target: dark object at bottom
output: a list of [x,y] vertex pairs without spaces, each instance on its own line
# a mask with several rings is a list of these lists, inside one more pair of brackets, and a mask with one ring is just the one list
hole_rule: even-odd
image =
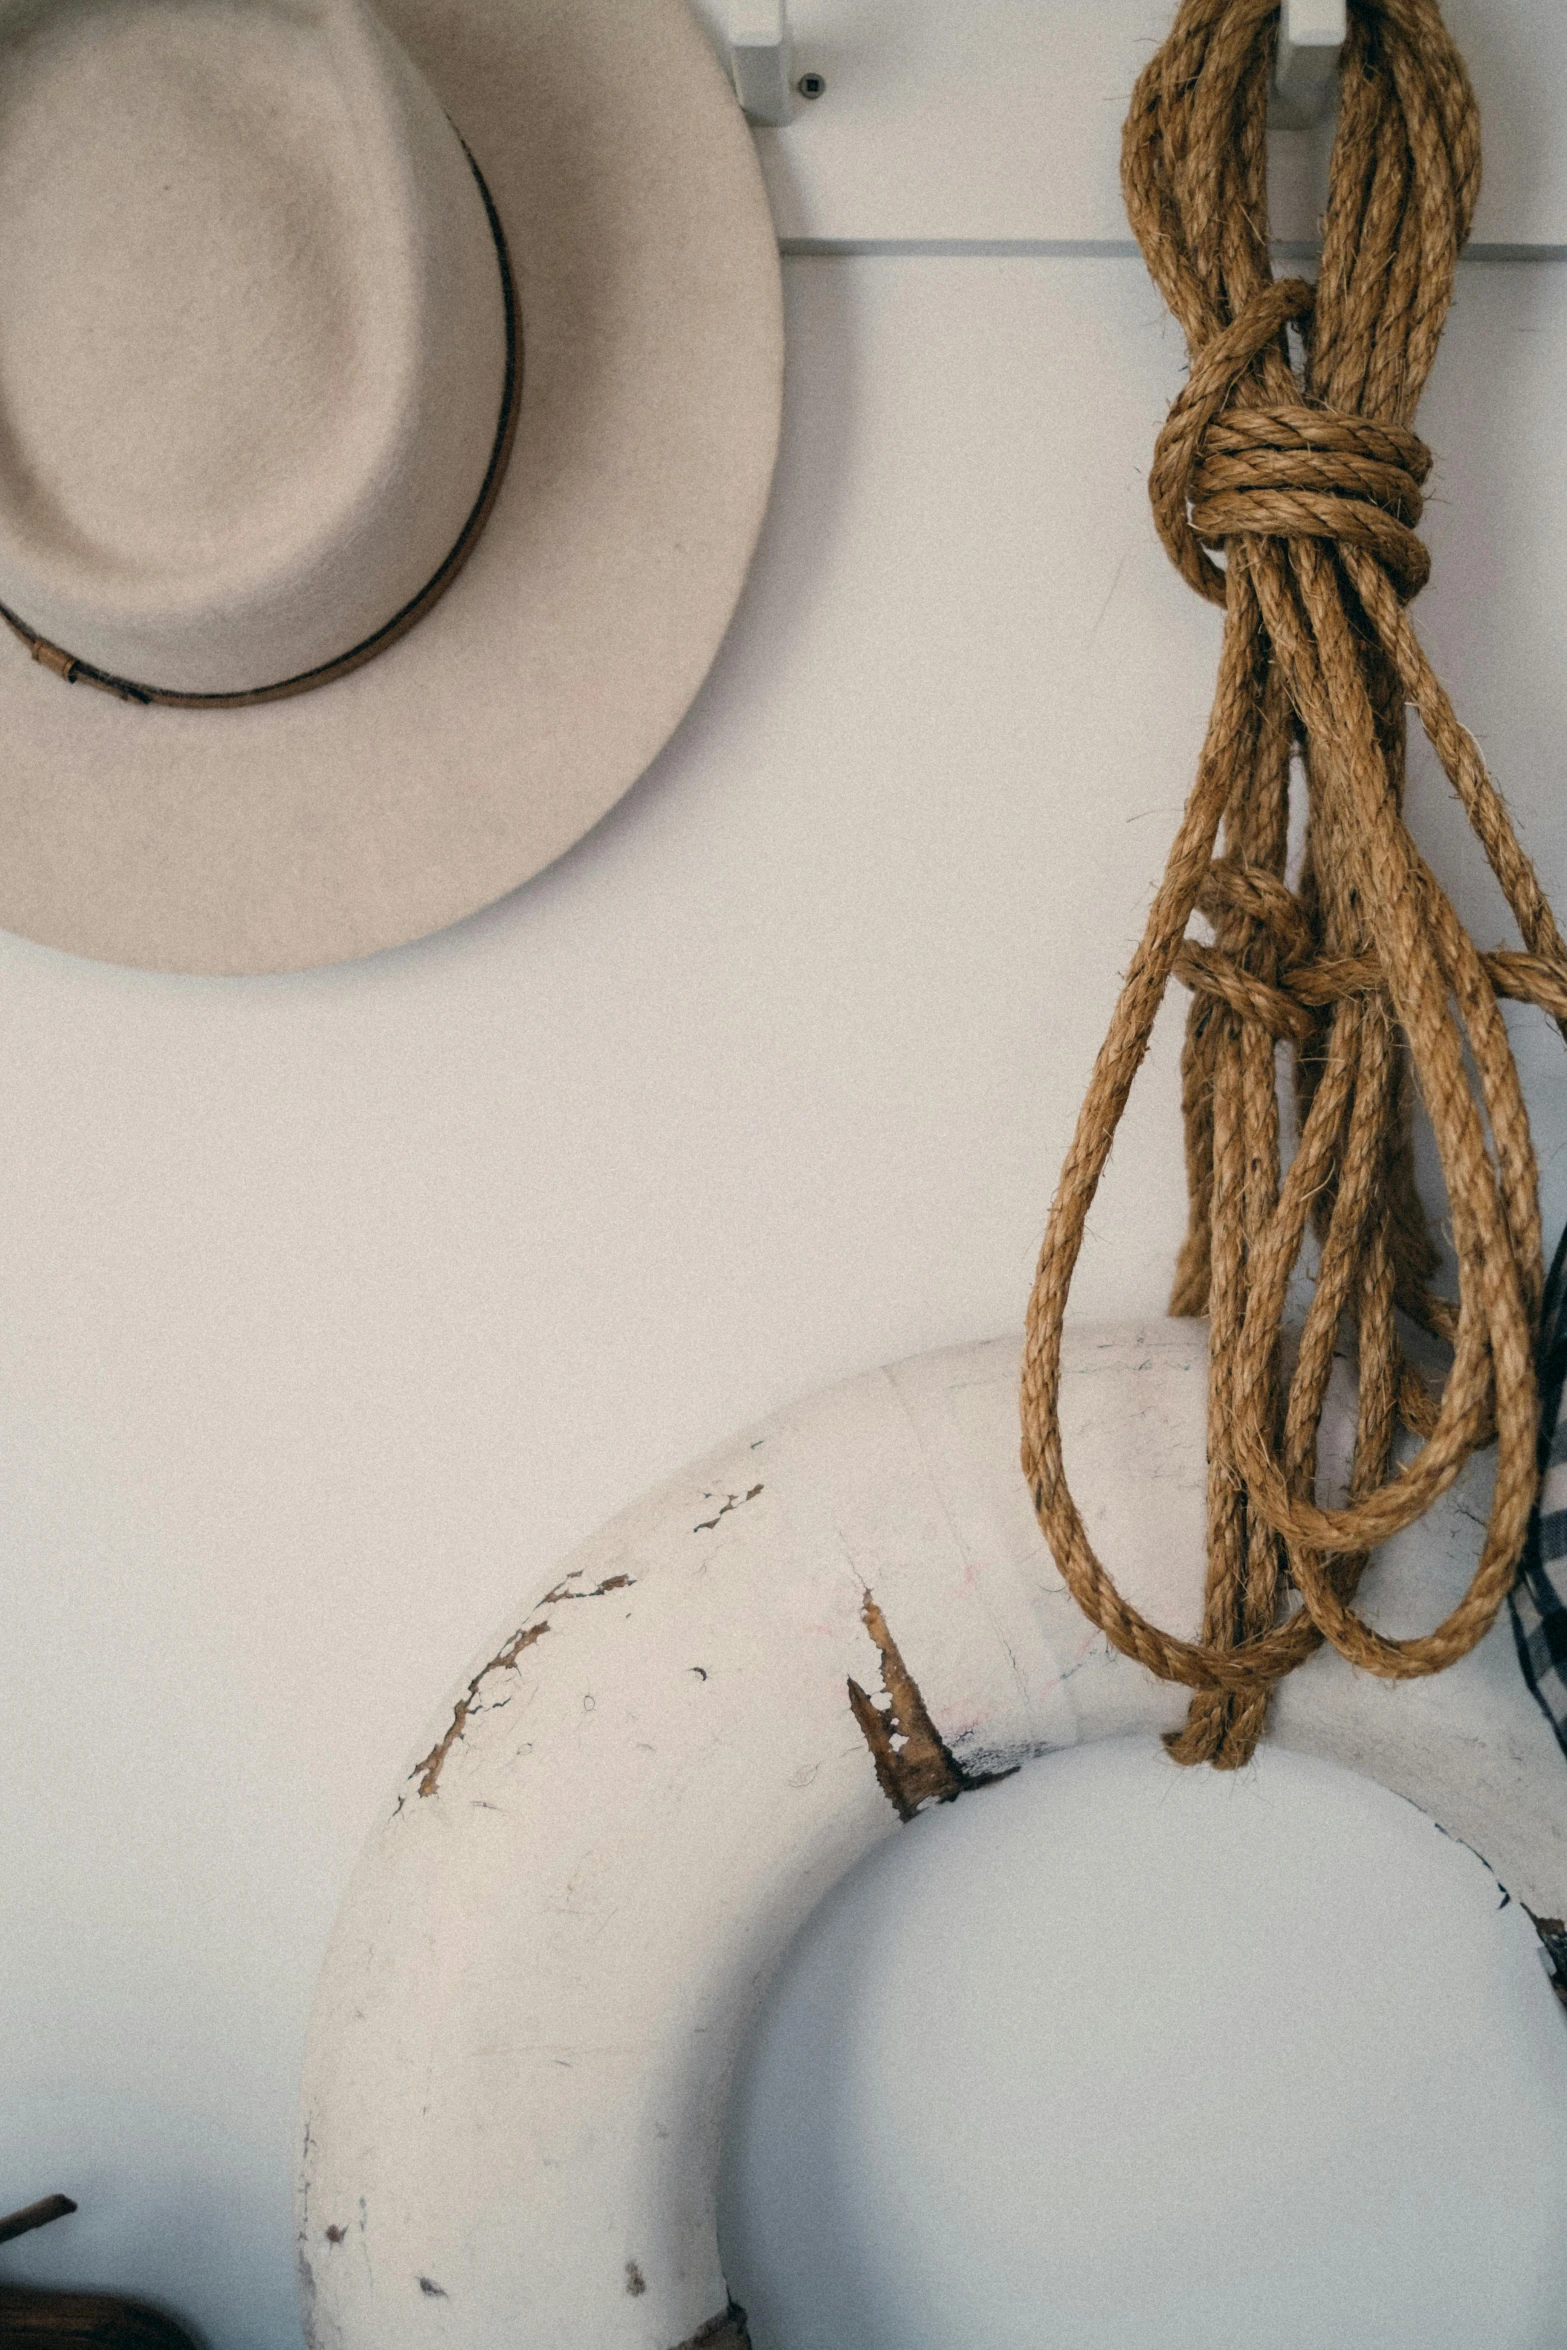
[[146,2305],[115,2296],[0,2286],[0,2350],[105,2350],[197,2350],[191,2336],[172,2320]]
[[750,2339],[746,2325],[746,2312],[731,2300],[725,2310],[704,2325],[685,2342],[677,2346],[677,2350],[750,2350]]

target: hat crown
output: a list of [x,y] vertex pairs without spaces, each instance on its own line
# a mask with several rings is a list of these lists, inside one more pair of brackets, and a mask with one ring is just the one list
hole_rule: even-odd
[[389,622],[442,565],[479,493],[493,447],[506,367],[503,285],[484,203],[457,135],[421,77],[364,0],[32,0],[0,10],[0,550],[0,600],[38,634],[106,672],[182,693],[246,693],[334,661]]

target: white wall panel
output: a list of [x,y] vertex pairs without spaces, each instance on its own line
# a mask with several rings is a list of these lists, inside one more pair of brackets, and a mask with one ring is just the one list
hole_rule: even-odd
[[[1153,537],[1142,474],[1183,354],[1135,260],[795,260],[785,458],[754,580],[708,689],[653,775],[557,870],[459,931],[361,967],[278,981],[204,982],[124,974],[0,939],[0,1447],[8,1589],[0,1654],[3,2061],[0,2208],[65,2185],[84,2215],[7,2253],[8,2274],[143,2284],[192,2314],[224,2350],[280,2350],[295,2339],[288,2197],[300,2038],[322,1941],[364,1825],[446,1681],[563,1547],[680,1460],[795,1391],[905,1352],[1016,1325],[1070,1122],[1185,792],[1209,700],[1219,618],[1183,589]],[[1467,270],[1424,423],[1440,457],[1429,533],[1438,569],[1418,615],[1561,903],[1567,903],[1563,626],[1567,505],[1558,418],[1567,365],[1567,272],[1480,264]],[[1165,1023],[1092,1223],[1078,1305],[1101,1314],[1158,1311],[1181,1219],[1175,1008]],[[1503,929],[1443,790],[1417,762],[1413,819],[1484,942]],[[1559,1043],[1523,1017],[1554,1224],[1567,1215],[1567,1105]]]
[[[1129,237],[1118,185],[1120,132],[1134,80],[1170,26],[1174,0],[922,0],[788,0],[799,68],[821,71],[828,89],[784,128],[757,133],[781,237],[787,240],[1123,242]],[[1567,247],[1567,143],[1559,136],[1562,93],[1567,86],[1567,11],[1555,0],[1446,0],[1444,15],[1472,71],[1485,135],[1485,182],[1473,235],[1480,245]],[[1314,236],[1326,133],[1275,132],[1274,233],[1293,242]],[[722,45],[728,0],[697,0],[716,43]]]

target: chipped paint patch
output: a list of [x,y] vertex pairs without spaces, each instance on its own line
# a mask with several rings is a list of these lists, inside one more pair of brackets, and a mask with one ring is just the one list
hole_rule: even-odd
[[958,1763],[936,1726],[874,1597],[866,1590],[860,1615],[881,1657],[886,1707],[879,1707],[852,1677],[847,1684],[851,1709],[869,1748],[878,1782],[903,1821],[909,1821],[929,1802],[951,1802],[963,1793],[1011,1775],[1016,1768],[975,1773]]
[[1528,1912],[1540,1938],[1557,1998],[1567,2007],[1567,1922],[1559,1918],[1537,1916],[1532,1912]]
[[495,1672],[514,1669],[519,1655],[549,1631],[548,1619],[522,1627],[471,1680],[464,1695],[457,1703],[451,1723],[437,1744],[409,1776],[418,1778],[418,1794],[426,1798],[436,1792],[440,1774],[451,1747],[462,1739],[468,1719],[477,1710],[476,1699],[482,1684]]
[[624,1573],[614,1574],[588,1590],[574,1590],[570,1586],[581,1577],[583,1570],[576,1570],[544,1596],[540,1607],[572,1601],[591,1599],[634,1586],[635,1579]]
[[418,2283],[421,2294],[431,2298],[449,2298],[446,2290],[429,2277],[421,2274],[418,2278]]
[[[418,1792],[422,1798],[435,1794],[447,1754],[464,1737],[466,1724],[475,1712],[486,1710],[475,1702],[483,1683],[495,1672],[514,1669],[519,1655],[550,1631],[548,1619],[535,1623],[530,1619],[474,1677],[455,1707],[452,1721],[440,1741],[409,1775],[419,1779]],[[576,1569],[546,1594],[533,1612],[572,1601],[589,1600],[633,1587],[636,1579],[623,1572],[609,1576],[588,1590],[572,1589],[584,1571]],[[402,1809],[403,1797],[399,1797],[397,1809]]]
[[693,1529],[694,1533],[713,1530],[724,1517],[758,1497],[765,1488],[759,1482],[742,1495],[728,1493],[723,1503],[712,1518],[698,1523]]
[[645,2278],[638,2264],[633,2260],[628,2260],[625,2264],[625,2290],[628,2296],[637,2297],[645,2293],[647,2289]]

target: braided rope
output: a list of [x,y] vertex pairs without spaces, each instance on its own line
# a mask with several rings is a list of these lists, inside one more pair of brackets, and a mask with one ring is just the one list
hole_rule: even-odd
[[[1138,243],[1189,344],[1190,376],[1158,438],[1149,486],[1159,532],[1183,579],[1226,611],[1215,702],[1194,788],[1089,1086],[1049,1218],[1028,1316],[1022,1391],[1023,1459],[1041,1525],[1070,1590],[1118,1649],[1195,1692],[1176,1756],[1234,1767],[1252,1753],[1273,1684],[1327,1640],[1352,1662],[1391,1679],[1439,1672],[1484,1636],[1511,1584],[1535,1490],[1534,1330],[1543,1288],[1535,1158],[1498,996],[1533,1002],[1567,1023],[1567,950],[1502,802],[1415,638],[1406,610],[1430,569],[1416,530],[1430,459],[1410,423],[1433,359],[1479,183],[1478,123],[1471,88],[1433,0],[1352,0],[1318,286],[1270,276],[1265,183],[1266,119],[1278,0],[1182,0],[1170,37],[1139,79],[1123,140],[1123,188]],[[1201,1640],[1178,1640],[1129,1607],[1091,1547],[1064,1473],[1058,1407],[1063,1319],[1088,1212],[1170,979],[1193,989],[1182,1068],[1190,1217],[1170,1311],[1209,1316],[1208,1575]],[[1425,1512],[1493,1433],[1499,1450],[1493,1504],[1471,1588],[1443,1623],[1415,1639],[1383,1636],[1352,1605],[1368,1553]],[[1402,818],[1406,704],[1413,705],[1512,908],[1525,950],[1479,955],[1412,840]],[[1359,1379],[1348,1503],[1329,1509],[1315,1499],[1318,1435],[1334,1350],[1346,1330]],[[1415,1187],[1410,1125],[1417,1084],[1443,1168],[1458,1269],[1457,1308],[1430,1292],[1437,1259]],[[1403,1357],[1394,1309],[1451,1345],[1451,1367],[1437,1397]],[[1311,1233],[1316,1276],[1289,1380],[1283,1370],[1286,1296]],[[1285,876],[1291,767],[1298,750],[1306,779],[1306,850],[1296,887]],[[1292,1051],[1300,1139],[1283,1169],[1275,1048]],[[1400,1423],[1424,1441],[1407,1466],[1393,1465]],[[1213,926],[1210,946],[1185,938],[1194,913]]]

